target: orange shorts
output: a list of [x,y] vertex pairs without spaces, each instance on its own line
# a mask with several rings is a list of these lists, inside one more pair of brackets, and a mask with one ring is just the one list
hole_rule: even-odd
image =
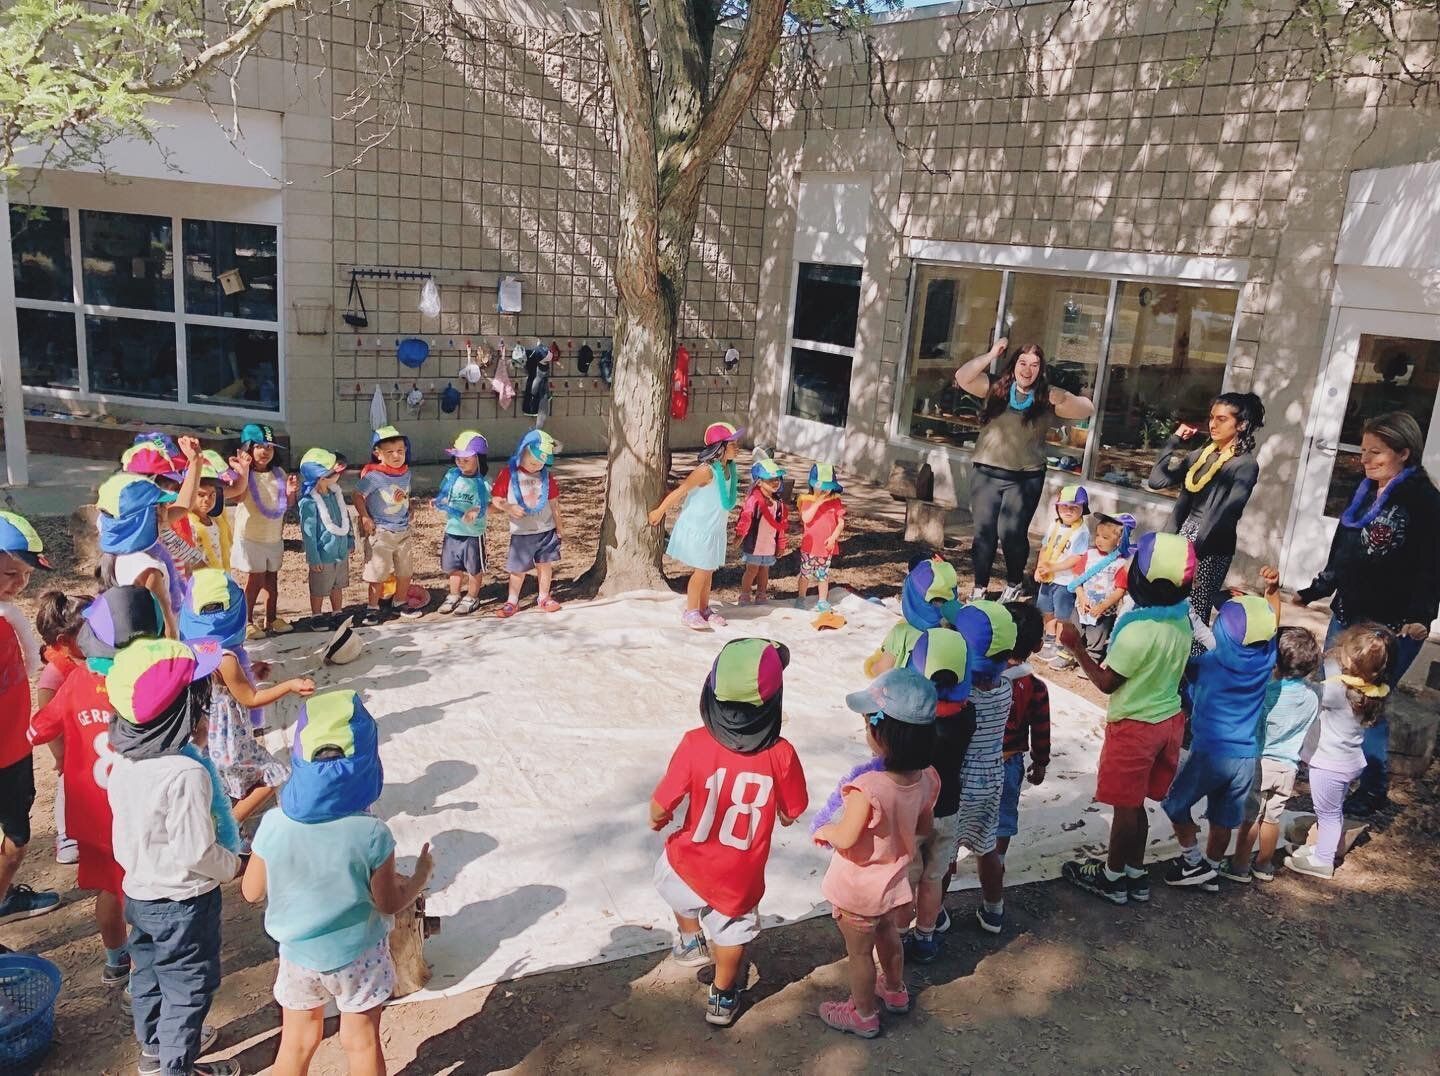
[[1095,800],[1115,807],[1142,808],[1147,799],[1158,801],[1166,797],[1176,773],[1183,736],[1185,716],[1182,712],[1155,724],[1126,718],[1107,723],[1099,764]]
[[77,842],[79,856],[77,868],[76,884],[79,889],[105,891],[123,899],[123,886],[124,871],[114,859],[110,851],[94,844]]

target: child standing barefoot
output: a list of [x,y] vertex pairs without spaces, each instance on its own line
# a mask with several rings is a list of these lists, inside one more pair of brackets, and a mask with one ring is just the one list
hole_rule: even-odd
[[693,568],[687,587],[686,609],[681,623],[694,630],[725,626],[726,620],[710,607],[710,597],[713,574],[725,562],[727,539],[726,520],[738,501],[738,477],[734,462],[739,453],[738,440],[743,432],[728,423],[718,422],[707,426],[697,468],[650,513],[648,519],[651,526],[660,526],[670,508],[679,500],[684,502],[669,541],[667,555]]
[[736,523],[736,535],[741,541],[741,557],[746,567],[741,582],[739,604],[743,605],[768,601],[770,570],[786,550],[786,534],[789,519],[787,508],[780,496],[781,482],[785,473],[773,459],[763,458],[754,462],[751,468],[752,489],[743,506]]
[[816,582],[818,597],[816,612],[823,614],[829,612],[831,607],[828,601],[830,567],[838,551],[845,524],[845,509],[839,495],[843,490],[832,464],[812,464],[808,484],[811,492],[798,498],[798,506],[804,529],[801,548],[801,559],[796,606],[802,607],[812,579]]
[[[819,1017],[832,1028],[872,1039],[880,1034],[879,1004],[891,1013],[908,1013],[911,1001],[903,976],[902,920],[908,921],[915,895],[908,878],[918,839],[928,837],[933,825],[932,812],[941,781],[929,762],[934,750],[937,695],[934,685],[912,669],[891,669],[862,690],[846,697],[847,707],[864,715],[868,746],[885,768],[860,773],[841,787],[842,807],[840,816],[814,831],[815,843],[835,849],[821,888],[846,944],[851,992],[849,999],[821,1003]],[[882,967],[877,979],[876,954]]]

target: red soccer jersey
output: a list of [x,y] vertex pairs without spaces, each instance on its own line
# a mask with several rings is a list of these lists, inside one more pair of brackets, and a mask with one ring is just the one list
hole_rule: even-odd
[[103,677],[78,664],[61,686],[52,700],[32,717],[29,729],[29,741],[37,746],[64,736],[63,776],[67,835],[79,842],[108,850],[112,848],[112,815],[106,790],[114,756],[108,742],[108,731],[112,713]]
[[728,916],[741,916],[756,907],[765,890],[764,875],[777,811],[794,820],[806,810],[808,797],[804,775],[794,748],[783,738],[765,750],[745,755],[721,746],[703,726],[685,734],[652,798],[667,810],[673,810],[687,794],[690,800],[682,827],[668,838],[665,852],[674,871],[711,907]]
[[29,755],[32,747],[26,738],[25,715],[29,715],[31,704],[30,684],[22,645],[14,628],[4,617],[0,617],[0,768],[11,766]]

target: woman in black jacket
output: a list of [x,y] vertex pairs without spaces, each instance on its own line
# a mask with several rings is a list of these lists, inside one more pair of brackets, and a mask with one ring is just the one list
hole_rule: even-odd
[[1211,403],[1208,422],[1209,441],[1202,447],[1186,452],[1181,446],[1198,432],[1194,426],[1181,425],[1167,442],[1147,481],[1148,489],[1180,488],[1166,531],[1186,536],[1194,544],[1197,562],[1190,602],[1196,614],[1208,625],[1236,549],[1238,524],[1258,478],[1259,468],[1254,453],[1256,432],[1263,426],[1265,411],[1262,401],[1253,393],[1228,393],[1219,394]]
[[[1364,622],[1378,622],[1397,634],[1397,659],[1387,678],[1393,689],[1421,651],[1440,604],[1440,494],[1420,462],[1425,439],[1417,421],[1407,412],[1391,412],[1371,418],[1363,427],[1360,456],[1365,475],[1336,528],[1326,564],[1310,585],[1299,590],[1294,601],[1301,606],[1333,594],[1330,623],[1326,638],[1327,649],[1345,628]],[[1388,722],[1383,720],[1366,731],[1364,749],[1368,763],[1357,794],[1346,808],[1366,813],[1384,805],[1388,798]]]

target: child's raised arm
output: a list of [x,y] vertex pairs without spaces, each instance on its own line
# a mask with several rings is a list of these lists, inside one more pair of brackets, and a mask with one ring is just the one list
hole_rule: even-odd
[[255,689],[243,672],[235,655],[226,652],[222,659],[220,667],[221,678],[226,688],[241,706],[247,709],[263,708],[292,693],[305,697],[315,693],[314,681],[307,678],[297,678],[284,681],[269,688]]
[[384,915],[394,915],[408,907],[416,898],[428,882],[433,870],[433,862],[428,841],[418,855],[414,875],[406,877],[397,871],[393,852],[387,859],[371,876],[370,888],[372,897],[378,910]]
[[203,461],[200,455],[200,443],[198,439],[188,436],[183,436],[178,439],[178,445],[188,461],[185,475],[174,502],[165,509],[166,519],[172,521],[185,517],[193,507],[193,501],[203,467]]
[[649,513],[648,521],[651,526],[660,526],[669,510],[692,491],[710,483],[713,479],[711,468],[707,464],[694,469],[681,484],[664,497],[660,505]]
[[819,828],[812,836],[816,844],[827,844],[838,850],[845,850],[855,845],[869,823],[871,808],[869,797],[857,789],[852,788],[844,792],[842,814],[839,818]]
[[1278,570],[1272,566],[1266,565],[1261,568],[1260,573],[1263,586],[1263,594],[1272,609],[1278,625],[1281,619],[1280,577]]

